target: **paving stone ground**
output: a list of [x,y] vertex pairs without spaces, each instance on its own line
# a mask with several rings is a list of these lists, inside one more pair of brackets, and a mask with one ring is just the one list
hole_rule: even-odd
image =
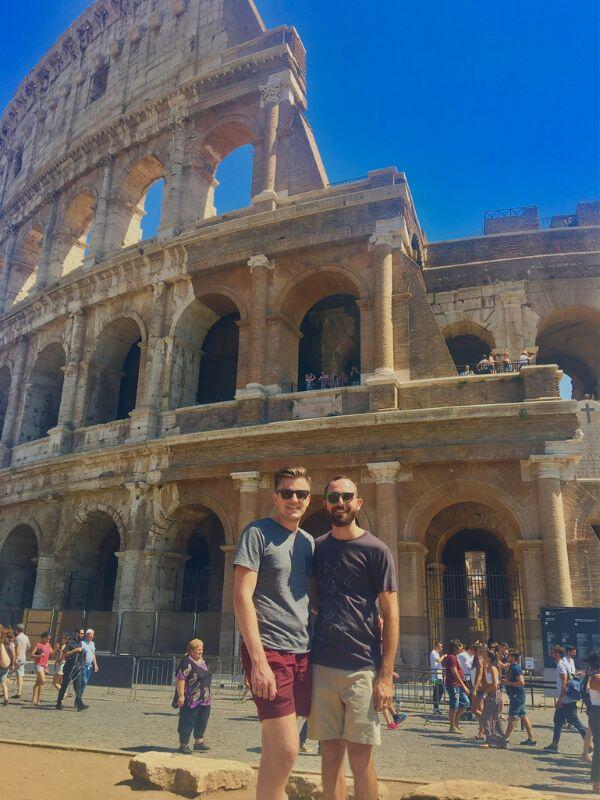
[[[476,732],[473,723],[463,722],[466,734],[461,738],[449,735],[445,721],[428,721],[418,712],[412,713],[398,731],[382,730],[383,742],[375,755],[380,776],[418,782],[462,777],[483,778],[501,783],[525,786],[547,792],[549,796],[590,796],[589,766],[579,760],[582,739],[574,731],[563,732],[559,754],[544,753],[542,747],[551,740],[552,709],[534,708],[530,715],[536,731],[538,748],[525,748],[517,743],[524,737],[517,731],[509,751],[483,750],[468,739]],[[109,694],[103,689],[89,687],[85,695],[91,708],[81,713],[76,712],[67,698],[63,712],[54,711],[55,690],[46,689],[46,704],[33,708],[29,703],[12,700],[9,706],[0,708],[0,739],[27,741],[33,740],[75,745],[93,746],[137,752],[148,750],[170,750],[177,746],[177,713],[170,708],[171,690],[139,692],[136,700],[130,702],[127,690]],[[260,757],[260,730],[252,701],[238,702],[232,693],[226,693],[215,698],[207,733],[212,755],[257,763]],[[315,743],[311,742],[315,754],[301,754],[297,766],[299,770],[318,772],[320,765]]]

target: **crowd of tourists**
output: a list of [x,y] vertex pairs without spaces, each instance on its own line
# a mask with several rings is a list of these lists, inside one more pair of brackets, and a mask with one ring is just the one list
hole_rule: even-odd
[[352,366],[348,372],[344,371],[331,375],[324,370],[320,372],[318,377],[312,372],[305,373],[304,385],[305,391],[311,391],[317,389],[342,388],[348,386],[359,386],[361,382],[361,375],[359,370],[356,366]]
[[517,362],[512,362],[507,351],[502,353],[483,355],[481,359],[473,366],[466,364],[460,368],[460,375],[464,376],[475,375],[509,373],[516,371],[520,371],[523,367],[531,365],[534,361],[534,355],[527,350],[523,350],[520,355]]
[[[50,631],[44,631],[33,645],[25,632],[25,626],[20,622],[14,629],[0,625],[0,684],[2,691],[2,704],[7,707],[10,697],[14,700],[23,700],[25,673],[28,657],[32,660],[35,674],[31,703],[36,706],[42,705],[47,678],[52,675],[52,685],[58,692],[55,704],[55,710],[62,710],[65,694],[71,685],[75,699],[74,704],[77,711],[85,711],[88,707],[83,701],[83,695],[93,671],[97,672],[99,668],[96,656],[95,633],[93,629],[77,629],[70,634],[61,636],[52,643]],[[11,680],[14,684],[13,689],[8,688]]]

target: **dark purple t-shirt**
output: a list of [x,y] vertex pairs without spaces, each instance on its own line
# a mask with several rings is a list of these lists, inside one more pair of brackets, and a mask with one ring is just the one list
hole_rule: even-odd
[[380,592],[397,591],[394,563],[390,552],[386,545],[368,531],[356,539],[347,541],[334,538],[331,532],[317,539],[315,545],[314,568],[318,589],[318,611],[311,653],[311,662],[325,666],[340,669],[379,669],[381,662],[381,634],[378,622],[377,598]]

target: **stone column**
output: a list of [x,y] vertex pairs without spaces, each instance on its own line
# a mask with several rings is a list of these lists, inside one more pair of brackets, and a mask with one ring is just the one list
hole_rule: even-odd
[[40,555],[38,559],[35,585],[32,603],[32,608],[37,609],[50,609],[60,607],[60,599],[56,595],[55,589],[56,573],[59,565],[54,555]]
[[0,466],[10,466],[11,451],[17,434],[18,414],[23,385],[24,372],[28,353],[28,342],[27,338],[21,338],[16,344],[11,381],[0,445]]
[[56,231],[56,227],[58,212],[58,193],[54,192],[48,196],[48,201],[51,205],[50,217],[45,229],[42,243],[36,283],[38,289],[42,289],[46,287],[52,278],[56,280],[61,277],[60,274],[56,275],[51,275],[50,268],[53,243]]
[[71,315],[71,326],[68,356],[66,365],[63,369],[64,377],[62,393],[57,426],[49,432],[51,451],[59,453],[71,452],[72,446],[72,432],[74,428],[74,416],[80,369],[80,364],[82,359],[87,320],[84,312],[80,310]]
[[[144,571],[142,567],[142,552],[138,550],[121,550],[115,554],[118,560],[118,566],[113,605],[113,611],[148,610],[155,610],[152,606],[143,608],[139,601],[138,594],[138,585],[140,576]],[[147,574],[143,576],[147,580],[149,576]]]
[[370,239],[373,254],[374,300],[374,358],[375,374],[394,376],[393,321],[392,303],[393,281],[392,237],[388,234],[375,234]]
[[[544,574],[544,545],[541,539],[533,540],[520,540],[514,543],[513,548],[518,574],[520,578],[523,597],[524,634],[526,647],[525,652],[534,657],[536,665],[540,666],[543,662],[543,652],[545,647],[540,638],[540,608],[546,604],[546,586],[547,580]],[[513,591],[518,587],[512,587]]]
[[11,227],[9,236],[5,242],[3,252],[4,265],[0,277],[0,314],[3,313],[8,304],[8,294],[13,258],[17,242],[17,231],[16,227]]
[[401,639],[401,650],[403,662],[410,664],[419,664],[428,650],[427,612],[425,590],[425,557],[428,549],[418,541],[401,541],[398,546],[399,554],[399,575],[398,573],[402,638]]
[[398,577],[398,516],[397,483],[400,470],[400,462],[394,461],[392,462],[380,462],[367,464],[368,470],[376,485],[376,513],[377,535],[389,548],[393,556],[397,575]]
[[545,569],[546,601],[549,606],[572,606],[573,602],[562,494],[562,480],[565,463],[563,458],[552,456],[539,456],[531,459],[535,466],[538,500],[539,517],[542,528],[542,535]]
[[161,222],[158,235],[162,242],[178,235],[182,229],[182,206],[184,198],[184,184],[186,137],[185,119],[178,119],[171,125],[170,175],[168,184],[166,188],[161,217]]
[[84,261],[83,267],[88,269],[93,267],[103,259],[105,254],[105,243],[107,236],[108,219],[111,200],[111,189],[114,158],[109,155],[100,164],[102,170],[101,187],[98,197],[94,220],[90,237],[90,245],[88,253]]
[[65,586],[67,575],[67,570],[63,559],[57,559],[53,551],[60,529],[61,517],[64,501],[64,497],[58,494],[53,494],[45,499],[46,512],[43,524],[44,536],[37,565],[36,579],[32,603],[32,609],[51,609],[60,608],[65,594]]
[[[222,658],[229,659],[237,656],[239,649],[239,639],[235,629],[235,619],[233,605],[233,586],[234,570],[233,561],[238,545],[226,545],[221,548],[225,554],[225,558],[222,603],[222,615],[220,641],[220,653]],[[245,472],[231,473],[231,477],[238,485],[238,507],[236,540],[246,526],[258,517],[258,507],[260,483],[260,472]]]
[[270,272],[274,269],[274,264],[263,253],[249,258],[248,265],[251,271],[252,283],[249,324],[249,382],[246,387],[250,389],[262,388],[264,384],[265,366],[267,314],[269,279]]
[[395,293],[392,298],[393,328],[393,340],[394,362],[395,373],[400,381],[410,381],[410,348],[409,325],[409,304],[412,296],[410,292]]
[[141,359],[144,369],[140,371],[140,381],[143,382],[138,393],[142,402],[130,412],[131,426],[130,441],[138,441],[149,438],[153,438],[158,434],[161,406],[161,386],[163,365],[167,364],[167,342],[165,338],[165,325],[168,295],[168,287],[166,283],[159,281],[152,284],[153,302],[152,314],[149,330],[148,343],[146,348],[146,359]]
[[438,641],[445,642],[445,627],[444,623],[445,619],[444,602],[444,574],[446,570],[446,565],[438,562],[433,562],[426,565],[427,593],[427,611],[429,619],[429,624],[430,644]]

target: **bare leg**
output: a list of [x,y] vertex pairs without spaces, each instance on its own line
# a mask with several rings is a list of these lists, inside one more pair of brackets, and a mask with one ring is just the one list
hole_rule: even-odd
[[296,761],[299,750],[299,740],[296,715],[292,714],[282,718],[266,720],[262,721],[262,751],[257,782],[256,800],[285,800],[286,796],[285,789],[290,774]]
[[355,800],[377,800],[377,779],[372,756],[372,746],[368,745],[351,742],[347,742],[348,757],[350,765],[354,778],[354,782]]
[[582,753],[581,757],[584,761],[588,761],[590,759],[589,752],[591,747],[592,739],[592,730],[588,724],[586,731],[585,737],[584,739]]
[[509,717],[508,720],[505,736],[506,740],[508,741],[514,729],[516,721],[515,718]]
[[343,769],[343,761],[346,750],[346,742],[341,739],[321,741],[322,778],[325,800],[346,800],[347,796],[347,791],[345,777]]

